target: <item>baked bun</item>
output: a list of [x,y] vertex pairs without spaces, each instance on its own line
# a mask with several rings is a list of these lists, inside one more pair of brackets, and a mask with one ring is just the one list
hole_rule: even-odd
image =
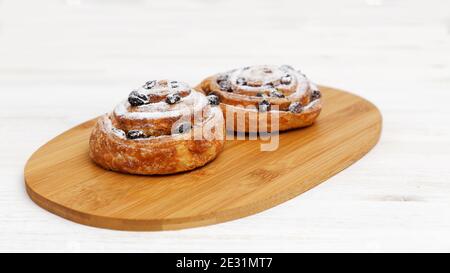
[[287,65],[278,66],[268,65],[260,65],[241,68],[222,73],[206,78],[197,88],[213,98],[221,107],[226,118],[227,129],[242,132],[282,131],[311,125],[321,112],[321,94],[316,85],[309,81],[304,74]]
[[221,108],[210,105],[207,97],[202,93],[181,82],[175,81],[160,80],[147,82],[144,86],[131,92],[128,99],[119,104],[112,113],[102,116],[98,121],[92,133],[90,140],[90,156],[97,164],[106,169],[125,173],[145,175],[162,174],[169,174],[191,170],[204,165],[213,160],[222,150],[224,143],[224,122]]

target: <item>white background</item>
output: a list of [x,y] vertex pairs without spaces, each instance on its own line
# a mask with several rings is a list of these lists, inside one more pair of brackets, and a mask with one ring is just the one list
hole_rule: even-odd
[[[157,0],[50,0],[44,1],[0,0],[0,251],[143,251],[147,252],[180,251],[450,251],[450,0],[341,0],[337,1],[239,0]],[[49,213],[35,205],[26,195],[23,182],[23,168],[27,159],[37,148],[56,135],[86,120],[108,111],[144,80],[167,77],[196,84],[205,76],[221,71],[251,64],[290,64],[302,69],[315,82],[352,91],[374,102],[380,109],[385,120],[381,142],[363,159],[318,187],[284,204],[259,214],[219,225],[172,232],[122,232],[92,228],[67,221]]]

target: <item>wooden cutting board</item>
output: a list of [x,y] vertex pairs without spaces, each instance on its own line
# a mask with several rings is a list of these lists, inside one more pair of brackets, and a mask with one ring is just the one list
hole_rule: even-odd
[[43,208],[57,215],[82,224],[98,227],[122,230],[172,230],[214,224],[247,216],[270,208],[286,201],[316,186],[357,161],[376,144],[380,136],[382,124],[381,114],[374,105],[360,97],[346,92],[322,86],[323,96],[323,111],[314,125],[307,128],[281,133],[277,150],[270,152],[260,152],[260,145],[268,141],[228,140],[224,150],[216,160],[202,168],[189,172],[175,175],[146,177],[121,174],[103,170],[92,163],[88,156],[88,141],[95,120],[88,121],[60,135],[39,149],[29,160],[25,169],[26,189],[32,200]]

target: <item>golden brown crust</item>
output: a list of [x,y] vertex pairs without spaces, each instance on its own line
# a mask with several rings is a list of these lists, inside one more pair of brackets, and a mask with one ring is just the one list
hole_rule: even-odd
[[[140,140],[131,140],[122,138],[112,133],[108,127],[108,122],[111,122],[108,114],[98,120],[90,139],[90,155],[93,160],[105,169],[127,173],[144,175],[157,174],[167,174],[181,172],[191,170],[204,165],[214,159],[223,149],[223,140],[219,139],[208,140],[204,139],[196,140],[189,136],[177,135],[179,136],[162,136],[157,138]],[[218,122],[216,116],[208,122]]]
[[[242,74],[242,69],[239,71],[234,70],[227,73],[217,74],[209,77],[202,81],[196,88],[202,91],[205,95],[214,94],[220,99],[220,105],[224,114],[226,122],[226,126],[228,130],[244,132],[255,132],[267,130],[268,132],[279,131],[283,131],[308,126],[314,123],[321,111],[322,106],[320,98],[314,97],[312,92],[318,92],[318,90],[304,75],[299,72],[293,71],[289,67],[290,75],[293,81],[288,85],[284,85],[277,83],[277,89],[284,94],[282,98],[270,96],[269,92],[273,89],[273,84],[270,86],[263,86],[264,82],[261,78],[261,83],[256,82],[256,85],[243,87],[234,83],[230,83],[231,87],[228,91],[223,90],[219,84],[219,77],[225,75],[230,79],[232,74],[238,74],[231,80],[234,80]],[[266,112],[257,111],[258,105],[263,99],[269,102],[271,106],[270,110]],[[300,113],[289,111],[289,106],[297,101],[304,107]],[[246,69],[259,69],[269,67],[272,71],[279,68],[270,66],[243,68]],[[264,94],[262,97],[256,95]],[[257,84],[261,84],[261,86],[256,86]]]
[[[168,128],[167,120],[171,113],[165,113],[153,115],[130,116],[128,111],[124,113],[118,111],[102,116],[98,121],[91,135],[90,142],[90,156],[94,162],[106,169],[126,173],[145,175],[162,174],[171,174],[191,170],[204,165],[211,161],[222,151],[224,143],[224,125],[222,112],[219,107],[211,107],[207,104],[202,107],[202,116],[194,123],[192,129],[187,132],[177,132],[168,134],[162,131],[149,137],[138,139],[129,139],[125,134],[132,126],[136,126],[140,129],[144,128],[147,123],[159,126],[162,121]],[[123,109],[131,107],[125,101]],[[193,120],[191,116],[187,115],[184,120]],[[175,118],[170,125],[171,128],[176,122]],[[121,116],[120,121],[116,116]],[[191,106],[186,108],[193,109]],[[185,102],[181,100],[180,104]]]
[[[220,105],[225,116],[226,125],[228,130],[232,130],[236,132],[240,132],[239,128],[243,128],[239,124],[238,117],[244,117],[245,131],[253,133],[258,132],[259,124],[265,124],[267,132],[284,131],[308,126],[312,125],[321,112],[321,104],[319,102],[307,111],[297,114],[285,111],[272,111],[261,113],[256,110],[232,106],[221,103]],[[278,118],[278,123],[274,121]],[[263,128],[261,132],[266,132]]]

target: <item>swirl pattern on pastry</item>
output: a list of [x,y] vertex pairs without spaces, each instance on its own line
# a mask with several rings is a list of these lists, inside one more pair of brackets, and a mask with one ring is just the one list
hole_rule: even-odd
[[174,173],[191,170],[204,165],[214,159],[223,148],[224,140],[224,123],[221,109],[210,104],[205,96],[182,82],[161,80],[159,81],[149,81],[141,87],[131,92],[128,99],[120,103],[113,112],[100,117],[92,133],[90,141],[90,155],[94,162],[106,169],[127,173],[145,175]]
[[[256,127],[252,127],[251,123],[259,123],[263,114],[267,117],[267,130],[275,129],[282,131],[311,125],[321,112],[321,94],[318,88],[301,72],[288,65],[277,66],[269,65],[261,65],[236,69],[209,77],[198,86],[204,93],[217,98],[227,119],[227,129],[243,132],[254,132]],[[239,114],[245,118],[245,128],[240,128],[237,121]],[[273,125],[275,118],[279,121],[276,129]]]

